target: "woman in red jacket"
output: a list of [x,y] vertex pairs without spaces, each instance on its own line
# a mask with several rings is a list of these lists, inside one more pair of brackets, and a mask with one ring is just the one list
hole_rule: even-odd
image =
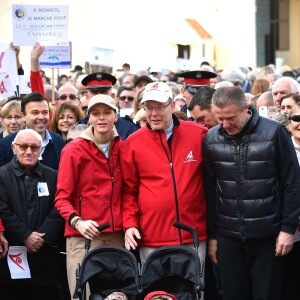
[[[122,142],[116,132],[114,125],[117,119],[115,102],[109,95],[96,95],[90,99],[88,106],[89,121],[91,125],[76,139],[66,145],[62,152],[58,174],[58,179],[55,206],[66,221],[65,229],[67,258],[67,272],[70,292],[73,296],[76,284],[75,274],[77,266],[82,260],[85,254],[85,239],[91,239],[91,248],[99,246],[117,246],[124,247],[124,236],[120,204],[122,179],[119,164],[119,147]],[[104,232],[98,232],[97,226],[109,221],[110,227]]]

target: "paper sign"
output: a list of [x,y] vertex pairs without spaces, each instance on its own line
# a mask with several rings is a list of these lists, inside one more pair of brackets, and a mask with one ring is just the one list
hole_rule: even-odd
[[100,48],[96,47],[92,47],[90,51],[90,56],[89,63],[92,65],[97,65],[101,66],[112,67],[113,65],[113,50],[111,49]]
[[10,79],[10,76],[4,72],[5,73],[0,73],[0,99],[7,98],[13,96],[15,96],[15,88],[14,88]]
[[68,6],[64,5],[29,5],[13,4],[12,7],[13,33],[13,42],[15,46],[32,46],[37,42],[44,46],[50,46],[67,45],[68,41]]
[[43,53],[40,57],[40,64],[41,68],[71,68],[71,46],[69,43],[69,46],[49,46],[45,47],[45,49]]
[[28,94],[32,92],[31,88],[30,77],[29,75],[20,75],[19,78],[19,93],[22,94]]
[[11,81],[11,83],[14,89],[15,92],[16,90],[16,86],[18,83],[18,74],[16,58],[16,54],[14,50],[8,45],[10,44],[1,43],[0,41],[0,73],[4,73],[8,74]]
[[31,278],[31,274],[27,258],[27,248],[24,246],[10,246],[8,251],[7,258],[8,265],[12,279],[16,279]]

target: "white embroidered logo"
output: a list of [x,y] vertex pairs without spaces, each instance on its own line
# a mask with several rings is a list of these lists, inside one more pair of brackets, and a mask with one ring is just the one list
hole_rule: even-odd
[[192,151],[190,151],[187,156],[184,162],[193,162],[198,161],[194,159]]

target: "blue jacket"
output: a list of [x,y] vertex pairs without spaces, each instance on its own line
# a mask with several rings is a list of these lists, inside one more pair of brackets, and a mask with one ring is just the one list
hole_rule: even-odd
[[[45,165],[53,169],[58,170],[59,163],[61,151],[65,143],[64,139],[59,135],[53,132],[48,131],[52,139],[51,139],[46,147],[42,157],[43,158],[40,162]],[[4,166],[6,164],[11,161],[14,156],[11,145],[17,133],[14,133],[9,135],[3,139],[0,139],[0,166]]]

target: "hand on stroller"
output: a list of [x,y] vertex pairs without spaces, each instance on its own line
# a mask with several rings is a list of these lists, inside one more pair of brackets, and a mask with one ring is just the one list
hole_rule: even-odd
[[125,248],[128,250],[132,249],[135,250],[137,246],[137,242],[136,239],[141,239],[141,236],[138,229],[134,227],[130,227],[132,228],[128,228],[125,232]]
[[84,221],[83,220],[79,222],[78,223],[76,227],[76,228],[81,234],[83,236],[87,239],[91,240],[97,236],[101,235],[97,228],[99,226],[96,222],[92,220],[88,220]]

